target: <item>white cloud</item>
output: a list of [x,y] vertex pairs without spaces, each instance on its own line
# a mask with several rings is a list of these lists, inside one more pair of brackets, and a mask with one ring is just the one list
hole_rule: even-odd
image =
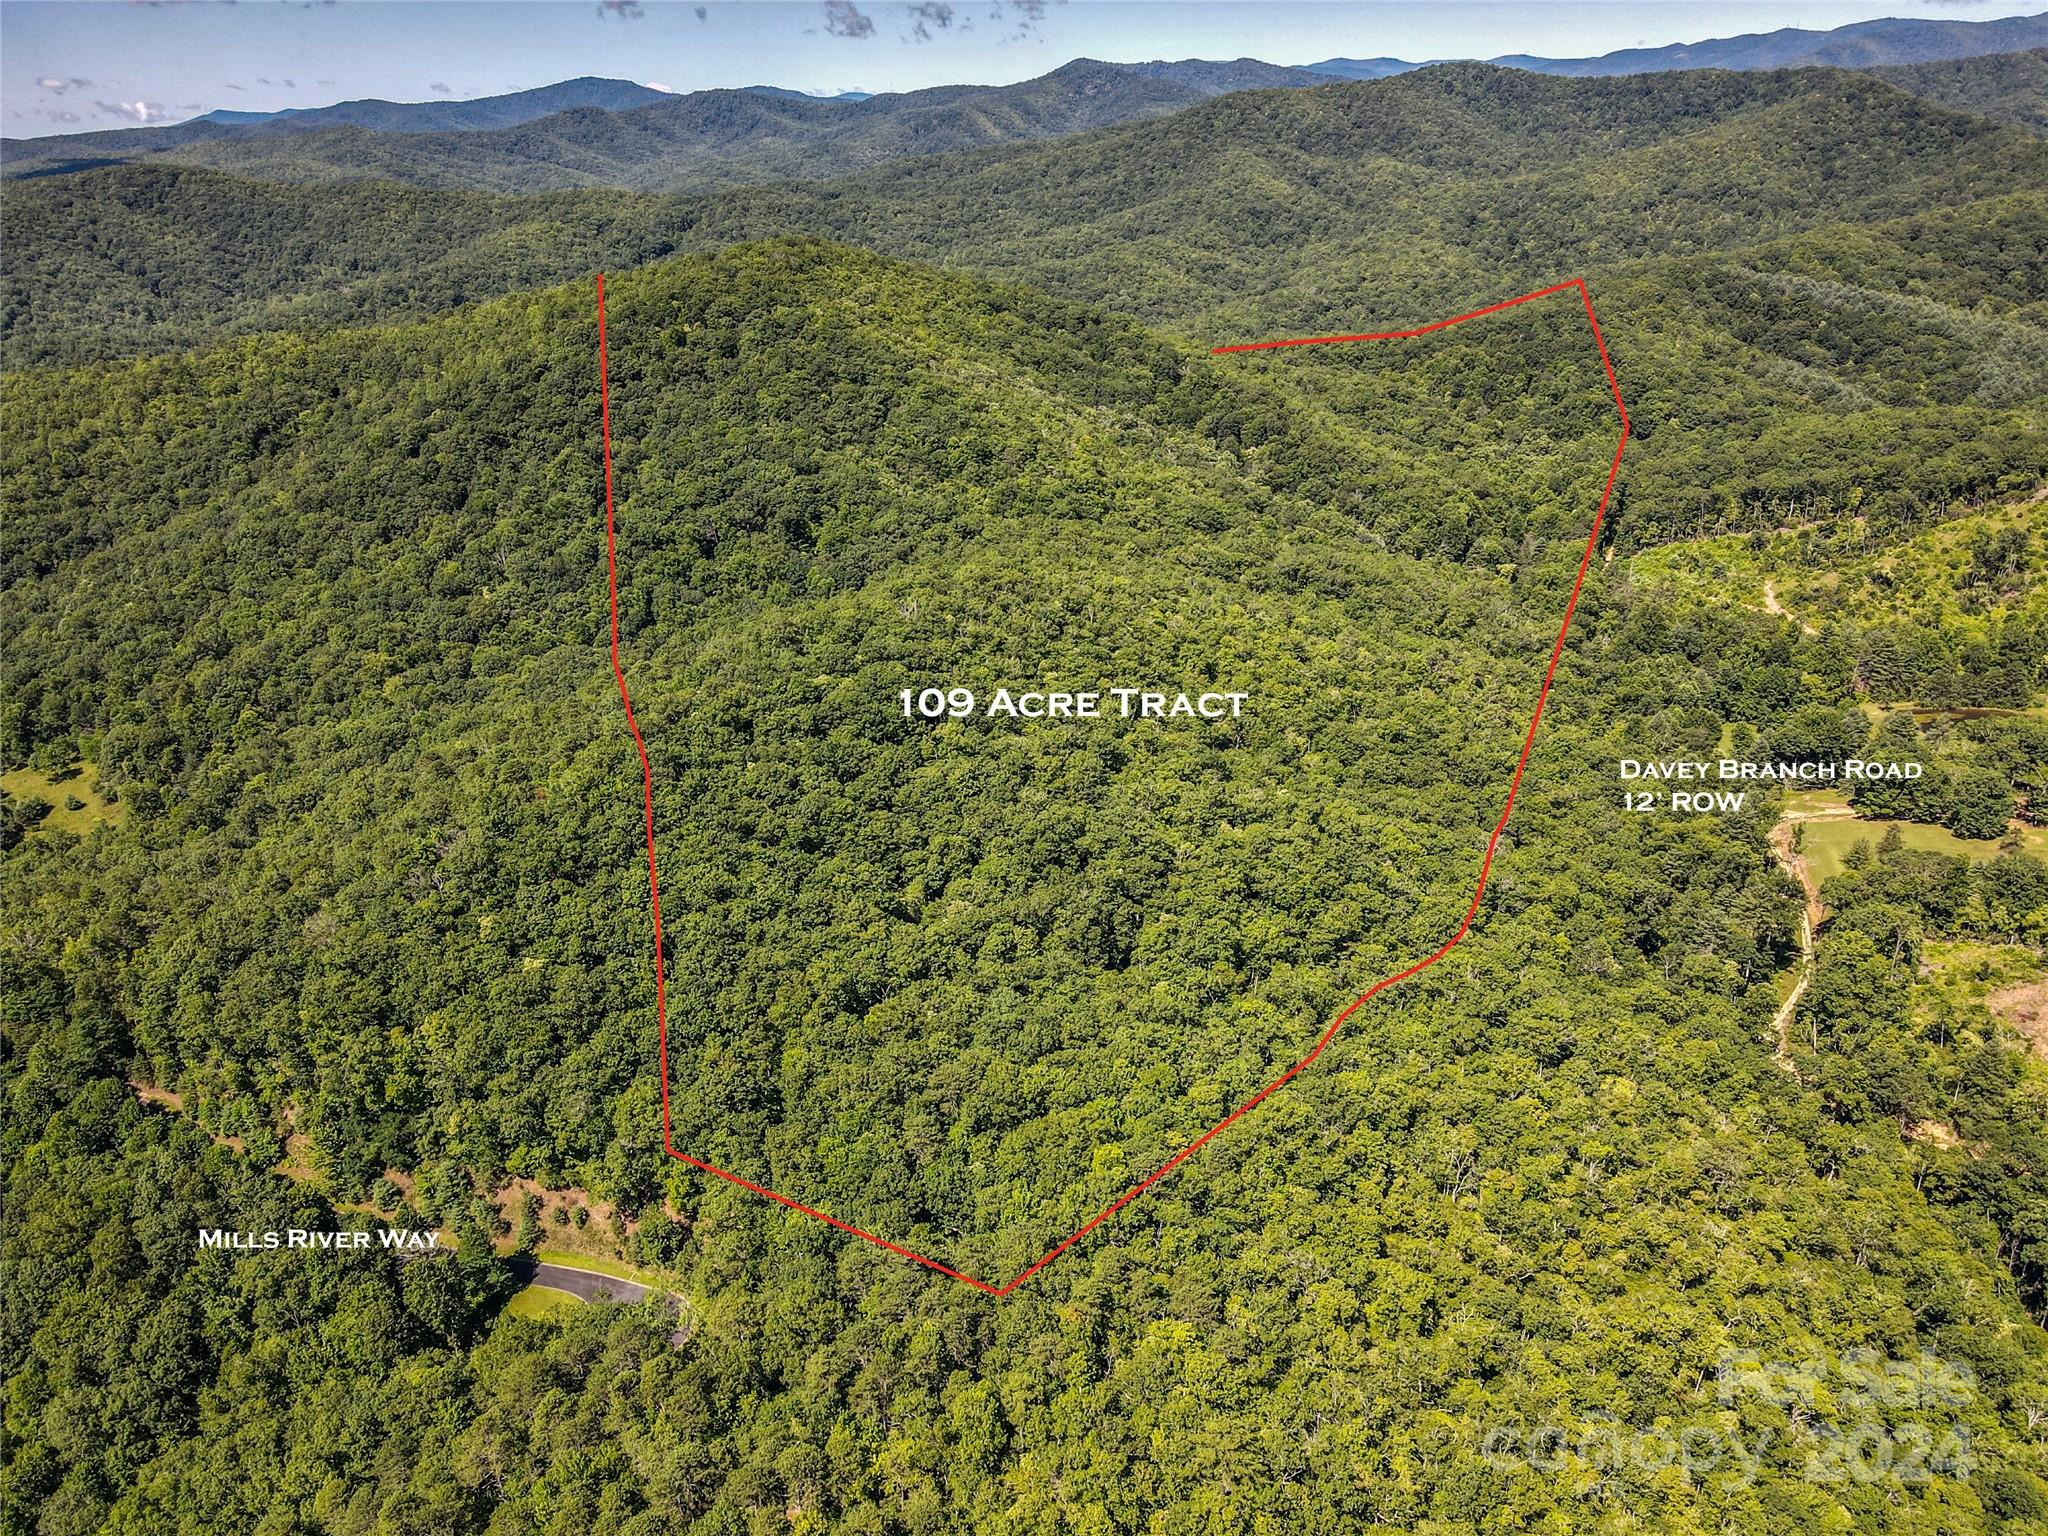
[[167,118],[172,114],[160,103],[137,100],[133,102],[116,102],[96,101],[95,105],[101,113],[125,118],[138,124],[146,124]]
[[672,86],[660,82],[646,81],[642,83],[645,88],[674,95],[675,91]]

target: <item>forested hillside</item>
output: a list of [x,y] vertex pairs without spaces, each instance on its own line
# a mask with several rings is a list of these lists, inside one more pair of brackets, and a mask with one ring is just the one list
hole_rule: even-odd
[[[2030,1038],[2048,923],[2047,677],[2048,144],[1836,70],[1568,81],[1460,65],[1374,83],[1231,95],[1150,123],[707,196],[279,184],[160,164],[8,181],[0,420],[0,1168],[0,1533],[853,1533],[1846,1532],[2031,1536],[2048,1529],[2048,1037]],[[1587,278],[1635,425],[1516,807],[1464,944],[1360,1010],[1314,1066],[1001,1302],[663,1156],[663,1088],[677,1147],[978,1275],[1008,1278],[1275,1078],[1366,985],[1431,953],[1464,916],[1617,442],[1615,405],[1575,290],[1407,342],[1215,356],[1215,343],[1424,323],[1578,274]],[[680,1304],[515,1316],[493,1247],[535,1249],[530,1190],[569,1191]],[[1713,812],[1630,809],[1618,760],[1735,756],[1807,764],[1871,755],[1926,770],[1837,797],[1758,784]],[[620,654],[650,758],[665,928],[669,1073],[659,1071],[641,774],[611,666],[592,266],[608,277]],[[914,718],[906,689],[1242,691],[1239,719]],[[455,1253],[200,1251],[195,1229],[439,1227]]]
[[[1141,1529],[1148,1512],[1305,1528],[1603,1514],[1684,1529],[1852,1519],[1863,1529],[1981,1528],[2041,1486],[2027,1423],[2048,1359],[2001,1256],[2011,1211],[1925,1201],[1893,1108],[1805,1091],[1763,1048],[1795,908],[1761,841],[1769,803],[1723,819],[1631,817],[1613,792],[1612,755],[1710,741],[1726,719],[1769,734],[1850,697],[1850,671],[1793,659],[1775,619],[1674,612],[1595,571],[1532,775],[1468,950],[1380,1001],[1319,1067],[1004,1308],[662,1159],[635,780],[605,668],[589,288],[579,284],[426,324],[6,381],[8,501],[33,517],[8,552],[8,751],[48,766],[88,758],[126,813],[84,841],[36,830],[8,856],[9,1253],[23,1300],[5,1337],[24,1445],[8,1476],[76,1529],[157,1529],[181,1510],[287,1509],[307,1529],[477,1529],[500,1506],[538,1528],[743,1529],[771,1518],[923,1530]],[[975,1267],[1008,1271],[1271,1075],[1358,986],[1435,944],[1458,920],[1612,443],[1603,382],[1570,302],[1498,317],[1494,384],[1433,432],[1379,431],[1374,411],[1431,389],[1450,337],[1359,372],[1348,407],[1299,393],[1279,365],[1210,357],[1070,304],[819,245],[768,244],[619,278],[612,303],[626,658],[654,759],[667,885],[677,1143]],[[301,1135],[335,1199],[403,1170],[429,1218],[471,1226],[470,1193],[511,1172],[584,1185],[636,1215],[635,1253],[672,1267],[700,1322],[680,1352],[638,1313],[552,1328],[493,1318],[487,1272],[199,1258],[171,1227],[256,1216],[268,1193],[216,1153],[167,1190],[162,1118],[119,1104],[125,1075],[169,1088],[260,1166]],[[1628,1425],[1721,1423],[1715,1364],[1733,1351],[1828,1354],[1856,1344],[1959,1362],[1973,1386],[1945,1411],[1976,1471],[1907,1490],[1812,1482],[1789,1431],[1749,1482],[1575,1481],[1482,1453],[1489,1429],[1618,1414]],[[1105,685],[1124,675],[1250,692],[1245,721],[1100,730],[905,721],[896,693],[929,682]],[[80,1269],[50,1193],[84,1157],[167,1229]],[[1494,544],[1484,568],[1435,553],[1442,507]],[[59,1293],[97,1298],[93,1360]],[[115,1404],[148,1380],[154,1411],[116,1432]],[[118,1390],[81,1400],[66,1385],[88,1370]],[[1448,451],[1494,436],[1497,464]]]
[[[2048,462],[2036,403],[2048,387],[2042,272],[2048,271],[2048,147],[2018,130],[1930,107],[1864,76],[1826,72],[1663,75],[1578,83],[1461,65],[1370,84],[1234,95],[1166,120],[1035,147],[932,161],[826,186],[785,186],[703,201],[621,197],[510,200],[365,188],[331,196],[160,169],[116,170],[7,186],[21,256],[8,271],[5,336],[10,359],[83,358],[178,344],[219,323],[247,330],[439,309],[597,260],[616,268],[680,248],[798,229],[1020,280],[1157,322],[1204,344],[1278,334],[1411,324],[1576,273],[1615,297],[1614,337],[1637,393],[1638,458],[1616,534],[1624,543],[1815,516],[1870,500],[1909,522],[1954,499],[2031,485]],[[1349,354],[1298,366],[1340,390],[1380,365]],[[1486,369],[1484,343],[1459,339],[1457,380]]]
[[[612,264],[739,236],[816,232],[1076,290],[1107,305],[1185,329],[1332,324],[1357,316],[1356,281],[1369,277],[1387,308],[1426,319],[1480,283],[1528,286],[1530,268],[1607,268],[1627,261],[1740,249],[1793,232],[1963,210],[1981,198],[2037,194],[2048,175],[2048,148],[2016,131],[1919,103],[1866,76],[1828,71],[1678,74],[1572,83],[1472,65],[1431,68],[1386,81],[1231,95],[1160,121],[974,155],[931,158],[822,186],[794,185],[698,200],[564,195],[514,200],[343,187],[320,199],[302,190],[138,166],[0,184],[13,229],[5,328],[8,359],[83,358],[188,343],[205,323],[268,327],[383,319],[567,276],[572,232]],[[306,263],[290,226],[321,218],[325,262]],[[2009,255],[2020,282],[2040,247],[2028,242]],[[339,226],[362,198],[358,234]]]
[[1874,71],[1883,79],[1913,93],[1954,108],[2026,126],[2037,132],[2048,132],[2048,47],[1966,60],[1903,65]]
[[1863,516],[1658,547],[1629,561],[1629,578],[1690,609],[1734,606],[1777,615],[1791,632],[1795,665],[1846,667],[1864,713],[1845,722],[1811,710],[1768,743],[1775,752],[1840,729],[1868,735],[1871,754],[1914,767],[1916,779],[1842,784],[1794,796],[1776,834],[1780,851],[1801,872],[1822,921],[1807,990],[1779,1014],[1779,1059],[1839,1101],[1889,1107],[1926,1159],[1929,1197],[2000,1212],[2005,1257],[2036,1294],[2048,1280],[2048,1250],[2020,1234],[2034,1230],[2040,1190],[2048,1074],[2028,1060],[2048,1047],[2032,1012],[2039,987],[2039,857],[2048,847],[2048,721],[2036,707],[2041,671],[2030,652],[2048,627],[2048,503],[2038,491],[2026,500],[1959,515],[1907,537]]

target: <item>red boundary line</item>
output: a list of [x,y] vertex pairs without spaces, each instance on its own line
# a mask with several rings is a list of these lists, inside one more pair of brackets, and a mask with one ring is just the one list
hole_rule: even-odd
[[1303,1058],[1002,1286],[972,1276],[676,1148],[672,1139],[667,1054],[663,938],[655,847],[652,765],[637,723],[621,663],[616,541],[603,273],[595,282],[610,611],[610,658],[626,720],[640,760],[654,936],[655,984],[664,1150],[668,1156],[997,1298],[1007,1296],[1192,1156],[1196,1152],[1315,1062],[1354,1012],[1380,992],[1434,965],[1464,939],[1479,909],[1500,839],[1511,814],[1607,510],[1631,427],[1585,280],[1573,279],[1418,328],[1387,332],[1283,339],[1212,348],[1217,355],[1314,345],[1416,338],[1567,290],[1578,291],[1622,426],[1501,812],[1483,855],[1473,896],[1456,931],[1437,950],[1408,968],[1379,979],[1335,1016]]

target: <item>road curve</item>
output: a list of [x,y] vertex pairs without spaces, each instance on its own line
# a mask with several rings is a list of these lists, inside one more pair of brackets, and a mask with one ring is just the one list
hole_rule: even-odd
[[651,1294],[650,1288],[643,1284],[595,1271],[536,1261],[529,1258],[515,1258],[509,1265],[522,1284],[537,1284],[566,1292],[585,1302],[604,1300],[636,1304]]
[[[562,1291],[586,1303],[611,1302],[630,1304],[643,1301],[657,1292],[645,1284],[594,1271],[520,1257],[508,1261],[511,1271],[522,1285],[539,1285]],[[678,1347],[686,1343],[693,1330],[680,1327],[671,1334],[671,1342]],[[683,1308],[676,1302],[679,1315]]]

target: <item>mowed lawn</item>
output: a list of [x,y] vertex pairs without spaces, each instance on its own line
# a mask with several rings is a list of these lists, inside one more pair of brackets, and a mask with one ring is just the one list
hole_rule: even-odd
[[[1970,840],[1958,838],[1944,828],[1912,822],[1847,817],[1836,819],[1802,821],[1802,849],[1816,882],[1822,883],[1844,870],[1849,853],[1858,841],[1868,842],[1873,851],[1891,828],[1897,828],[1906,848],[1983,861],[1995,857],[2003,846],[2000,839]],[[2025,852],[2048,859],[2048,828],[2021,827],[2021,842]],[[1795,796],[1798,808],[1818,810],[1824,806],[1820,796]]]
[[523,1287],[507,1301],[505,1309],[508,1314],[530,1320],[546,1320],[584,1305],[581,1299],[568,1292],[545,1285],[536,1284]]

